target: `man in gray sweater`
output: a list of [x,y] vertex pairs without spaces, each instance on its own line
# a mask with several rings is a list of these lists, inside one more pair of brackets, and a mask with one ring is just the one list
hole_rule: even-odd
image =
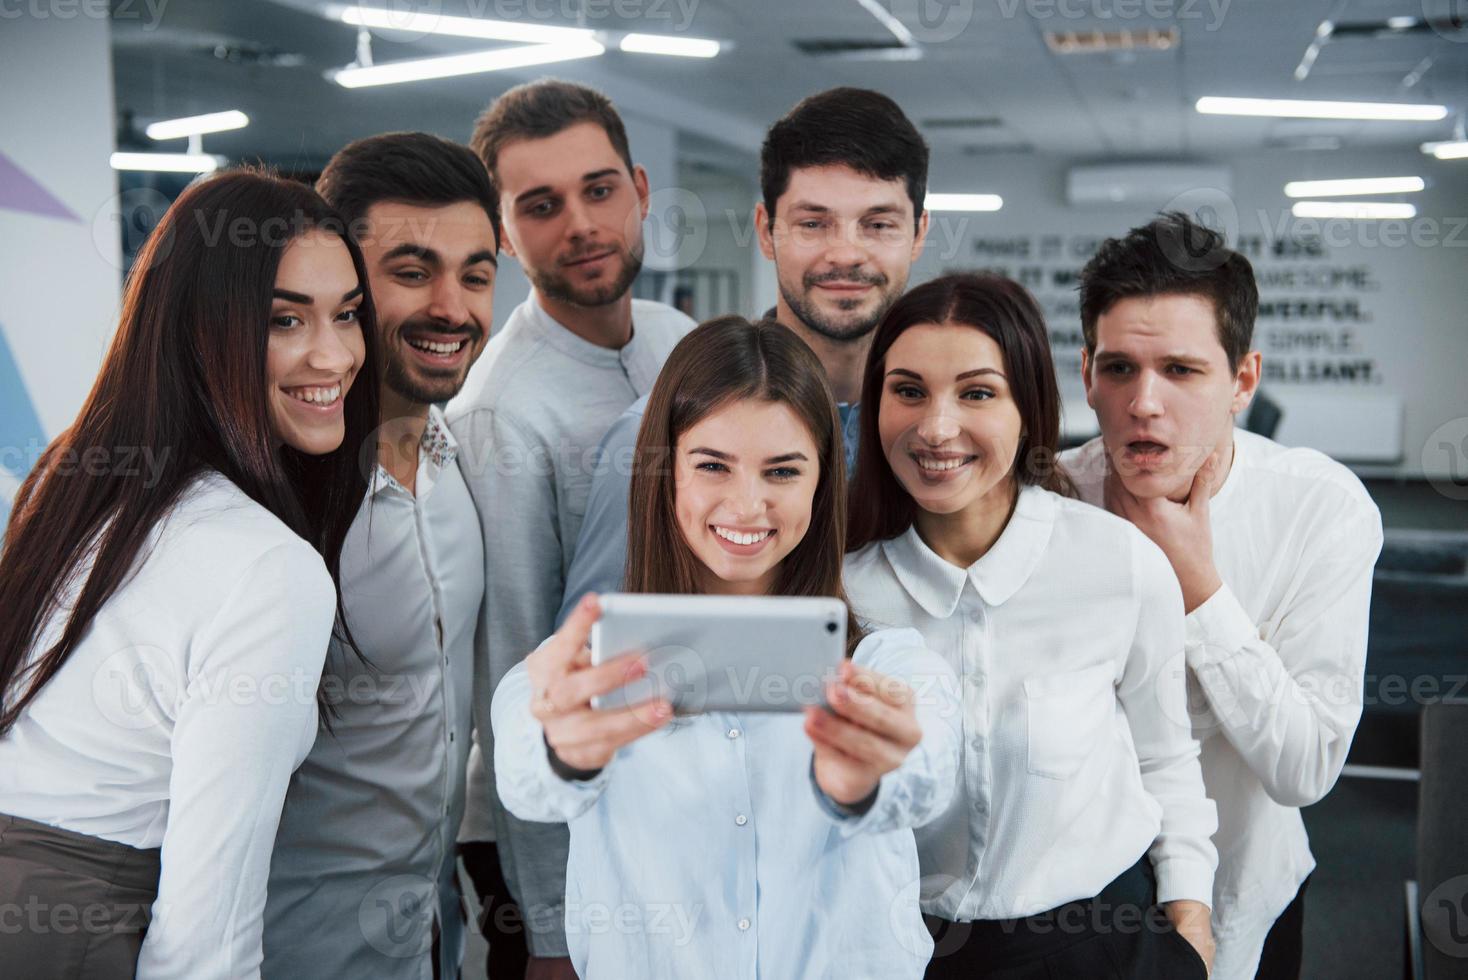
[[564,936],[564,884],[568,839],[565,826],[522,822],[505,812],[494,792],[488,710],[494,688],[509,669],[552,633],[590,490],[597,447],[611,422],[650,389],[669,351],[695,323],[669,306],[631,298],[629,290],[643,262],[642,220],[648,214],[648,178],[642,166],[633,165],[623,124],[609,99],[582,85],[548,79],[514,88],[495,101],[478,120],[471,143],[498,187],[504,232],[503,251],[520,262],[534,289],[490,343],[446,414],[484,533],[485,593],[479,636],[487,646],[488,674],[475,679],[476,743],[471,754],[461,852],[484,906],[483,932],[490,945],[490,980],[512,976],[525,955],[516,924],[503,914],[508,897],[518,901],[530,955],[528,977],[572,977]]

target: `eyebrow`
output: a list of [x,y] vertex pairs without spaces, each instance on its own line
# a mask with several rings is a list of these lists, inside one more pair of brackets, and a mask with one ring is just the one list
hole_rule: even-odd
[[[1177,363],[1192,367],[1205,368],[1210,365],[1207,359],[1179,352],[1174,352],[1161,355],[1158,360],[1173,363]],[[1096,355],[1094,359],[1098,365],[1119,362],[1132,362],[1138,360],[1122,352],[1104,352]]]
[[[1006,376],[998,369],[986,367],[963,372],[954,377],[954,381],[961,381],[972,377],[984,375],[993,375],[1007,381]],[[900,368],[895,368],[887,371],[887,376],[898,375],[912,378],[919,381],[923,380],[922,375],[911,370]]]
[[[797,451],[766,458],[763,463],[767,465],[795,461],[809,461],[805,455]],[[689,454],[701,454],[710,456],[723,461],[737,461],[735,456],[716,450],[704,447],[698,447],[689,450]]]
[[[603,168],[603,169],[582,174],[581,183],[588,183],[614,176],[619,176],[622,172],[617,168]],[[554,188],[549,185],[541,185],[523,192],[515,197],[515,203],[518,204],[531,198],[554,192]]]
[[[273,298],[282,299],[287,301],[304,305],[314,305],[315,299],[308,295],[278,288],[274,288],[273,293]],[[340,302],[344,303],[360,295],[363,291],[360,284],[343,295]]]
[[[381,261],[386,263],[401,257],[413,257],[435,266],[442,265],[442,258],[436,249],[410,242],[396,246],[384,255]],[[464,268],[485,261],[497,267],[497,258],[494,250],[482,249],[468,255],[462,264]]]
[[[833,213],[833,209],[825,205],[806,201],[797,201],[790,206],[790,211],[801,211],[824,214]],[[868,216],[880,214],[902,214],[902,207],[897,204],[887,203],[872,206],[862,212],[862,216]]]

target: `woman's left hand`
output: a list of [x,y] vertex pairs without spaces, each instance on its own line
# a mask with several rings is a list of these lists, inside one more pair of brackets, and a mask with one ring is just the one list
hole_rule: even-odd
[[841,664],[840,675],[827,686],[826,694],[830,709],[806,707],[804,728],[814,745],[815,778],[822,791],[835,802],[849,806],[861,803],[874,793],[883,774],[897,769],[921,739],[911,688],[901,681],[872,671],[846,660]]
[[1216,948],[1211,929],[1211,912],[1209,907],[1200,902],[1188,900],[1177,900],[1164,905],[1164,912],[1179,934],[1193,946],[1205,964],[1211,976]]

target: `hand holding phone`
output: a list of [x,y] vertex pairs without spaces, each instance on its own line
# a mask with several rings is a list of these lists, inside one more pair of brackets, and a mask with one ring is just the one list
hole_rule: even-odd
[[827,686],[827,708],[806,707],[804,728],[815,747],[814,766],[816,782],[828,797],[846,806],[861,803],[875,791],[883,775],[898,768],[921,739],[911,688],[901,681],[847,661],[841,664],[840,676]]
[[646,675],[646,660],[634,652],[592,666],[588,639],[593,625],[601,615],[597,596],[589,593],[577,605],[560,629],[525,660],[532,690],[531,713],[543,726],[546,741],[559,760],[575,770],[598,771],[610,762],[617,749],[663,726],[672,717],[672,706],[664,699],[655,699],[613,710],[592,710],[590,700]]

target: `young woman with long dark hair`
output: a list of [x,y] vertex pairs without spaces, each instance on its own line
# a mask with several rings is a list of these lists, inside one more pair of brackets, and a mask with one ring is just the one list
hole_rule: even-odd
[[207,178],[181,194],[144,246],[128,279],[119,327],[92,390],[71,427],[49,445],[17,495],[0,559],[0,906],[33,916],[0,937],[0,975],[36,978],[136,976],[193,980],[258,976],[266,876],[287,781],[317,736],[317,691],[339,602],[335,579],[342,543],[367,487],[357,456],[377,422],[377,384],[366,267],[336,214],[307,186],[244,170]]
[[[943,809],[953,790],[958,754],[952,671],[910,630],[866,632],[853,620],[848,627],[849,658],[826,693],[832,710],[809,708],[804,715],[714,711],[668,725],[671,707],[664,699],[618,710],[594,711],[589,699],[639,677],[646,666],[631,654],[592,668],[583,647],[599,606],[588,595],[556,635],[507,675],[494,696],[495,767],[501,800],[521,819],[570,822],[565,922],[571,958],[582,980],[660,977],[800,978],[834,976],[919,977],[932,946],[916,905],[918,868],[912,829]],[[844,461],[835,402],[816,355],[786,327],[729,316],[697,327],[675,347],[653,388],[640,432],[631,492],[627,588],[638,593],[843,597]]]
[[1181,594],[1167,559],[1128,522],[1072,499],[1055,463],[1061,407],[1043,317],[1033,298],[1017,283],[994,275],[953,275],[916,287],[895,304],[877,330],[864,376],[862,426],[845,578],[855,612],[875,624],[917,628],[960,676],[964,757],[958,794],[946,812],[916,833],[923,870],[922,904],[938,943],[927,977],[1203,978],[1211,948],[1207,911],[1216,856],[1211,840],[1217,814],[1204,792],[1185,701]]

